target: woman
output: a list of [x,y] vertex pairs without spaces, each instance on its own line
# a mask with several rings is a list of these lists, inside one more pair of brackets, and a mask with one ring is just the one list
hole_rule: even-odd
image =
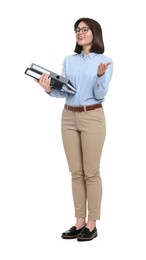
[[62,233],[62,238],[66,239],[77,238],[78,241],[87,241],[97,237],[96,221],[100,219],[100,215],[102,192],[102,186],[100,174],[100,161],[106,133],[104,111],[102,105],[108,90],[113,68],[112,59],[104,55],[104,45],[101,26],[97,21],[89,18],[80,18],[75,22],[74,27],[76,39],[75,54],[67,56],[64,60],[62,72],[62,76],[68,78],[76,88],[76,94],[71,94],[55,89],[51,88],[50,82],[51,80],[47,74],[43,74],[39,79],[39,83],[50,96],[65,98],[66,102],[62,114],[62,138],[70,172],[72,176],[72,191],[74,203],[76,222],[74,226]]

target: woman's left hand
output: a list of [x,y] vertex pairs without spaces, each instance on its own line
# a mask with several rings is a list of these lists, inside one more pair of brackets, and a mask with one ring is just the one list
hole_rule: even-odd
[[97,74],[100,78],[105,72],[105,71],[107,68],[111,63],[112,62],[107,62],[109,63],[100,63],[98,67]]

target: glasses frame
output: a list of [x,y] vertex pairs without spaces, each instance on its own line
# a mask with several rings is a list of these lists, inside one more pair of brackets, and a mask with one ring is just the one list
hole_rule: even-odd
[[[74,29],[75,33],[80,33],[80,31],[84,34],[88,33],[88,32],[90,28],[89,26],[85,26],[81,28],[78,27]],[[85,31],[84,32],[84,30],[85,30]]]

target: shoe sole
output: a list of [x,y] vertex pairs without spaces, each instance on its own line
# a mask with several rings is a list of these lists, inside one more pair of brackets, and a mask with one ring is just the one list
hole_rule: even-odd
[[77,241],[81,241],[79,242],[84,241],[89,241],[97,237],[97,232],[96,232],[92,235],[93,236],[89,238],[81,237],[77,237]]
[[78,237],[78,235],[74,236],[60,236],[64,239],[74,239]]

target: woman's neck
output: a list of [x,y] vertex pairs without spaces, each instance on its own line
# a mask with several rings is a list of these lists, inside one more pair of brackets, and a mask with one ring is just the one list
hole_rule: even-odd
[[84,57],[88,56],[88,55],[90,52],[90,48],[83,48],[83,51],[82,49]]

